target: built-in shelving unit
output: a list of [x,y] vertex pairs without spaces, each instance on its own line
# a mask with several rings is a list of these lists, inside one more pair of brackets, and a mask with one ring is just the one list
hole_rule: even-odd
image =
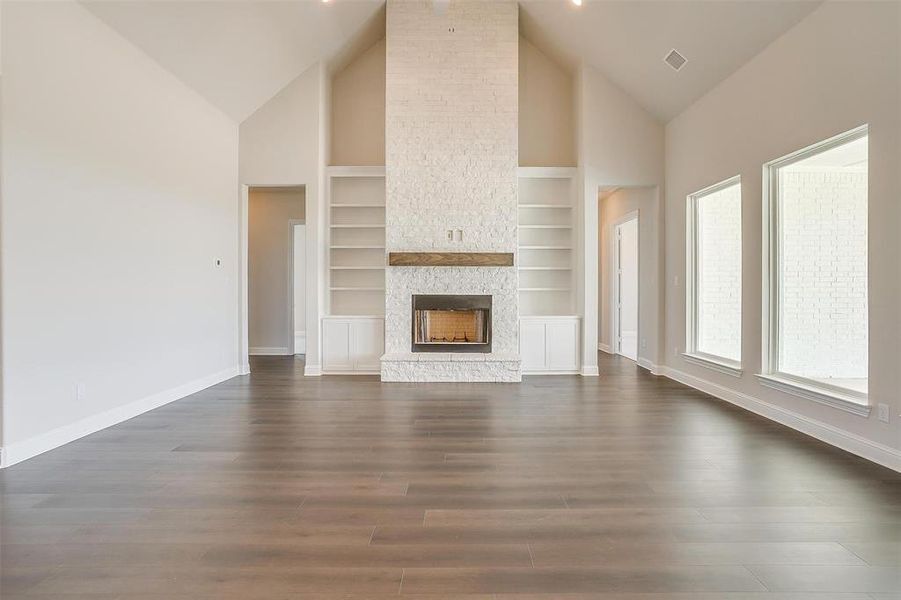
[[565,167],[519,167],[518,250],[520,313],[524,316],[574,315],[575,256],[574,252],[576,237],[574,226],[575,222],[574,183],[577,169]]
[[385,181],[383,167],[328,167],[329,197],[328,230],[329,249],[328,266],[329,314],[347,316],[383,316],[385,299]]

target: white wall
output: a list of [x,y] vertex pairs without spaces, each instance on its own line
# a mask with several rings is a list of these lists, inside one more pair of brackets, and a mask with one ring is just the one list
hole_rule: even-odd
[[[3,7],[2,258],[3,424],[4,460],[7,465],[237,374],[237,234],[238,230],[237,125],[75,3],[4,3]],[[82,386],[83,398],[75,398],[77,384]]]
[[528,40],[519,36],[519,166],[576,166],[574,81],[572,74],[552,60]]
[[[664,174],[663,152],[665,127],[595,69],[583,66],[578,72],[576,100],[578,120],[577,135],[583,204],[580,215],[584,224],[581,259],[585,283],[580,295],[579,309],[583,316],[583,375],[597,374],[598,320],[598,258],[599,188],[614,186],[657,186],[657,201],[654,209],[659,223],[663,220],[661,196]],[[659,328],[648,337],[649,360],[653,364],[660,364],[659,351],[663,331]],[[649,299],[653,304],[653,311],[661,322],[663,308],[662,289],[658,289],[657,295]],[[658,256],[658,270],[662,271],[662,245],[656,235],[653,253]]]
[[638,357],[641,365],[656,364],[657,347],[657,333],[661,326],[658,303],[660,262],[658,253],[660,229],[658,217],[658,191],[656,187],[620,188],[599,201],[598,222],[599,236],[596,251],[599,255],[598,264],[599,292],[597,307],[598,321],[598,341],[604,346],[614,350],[613,339],[612,307],[613,295],[613,225],[630,213],[637,211],[639,216],[639,324]]
[[240,182],[245,185],[304,185],[306,201],[306,309],[307,337],[306,374],[319,374],[319,308],[322,304],[323,291],[319,283],[322,279],[324,254],[320,248],[323,237],[324,209],[322,210],[324,182],[324,162],[327,155],[327,121],[325,115],[328,104],[325,70],[322,65],[316,65],[303,73],[240,125]]
[[[886,447],[901,448],[901,310],[901,242],[900,168],[901,102],[899,95],[899,3],[827,2],[666,126],[666,244],[667,248],[666,365],[680,373],[714,383],[720,393],[885,463],[891,455]],[[870,123],[869,196],[870,402],[891,405],[892,424],[878,422],[875,409],[867,419],[761,386],[754,375],[761,369],[761,243],[762,237],[761,164],[865,123]],[[686,363],[675,351],[684,349],[685,315],[685,195],[736,174],[743,176],[743,345],[744,375],[738,379]],[[895,454],[895,466],[901,469],[901,459]],[[671,285],[676,276],[680,285]]]
[[384,38],[363,52],[341,71],[334,75],[331,82],[331,150],[330,165],[362,165],[381,166],[385,164],[385,50],[386,46]]
[[305,197],[303,188],[251,188],[249,195],[249,250],[248,254],[249,342],[251,354],[290,354],[293,342],[294,330],[292,326],[293,294],[291,266],[292,262],[293,232],[291,220],[304,220]]

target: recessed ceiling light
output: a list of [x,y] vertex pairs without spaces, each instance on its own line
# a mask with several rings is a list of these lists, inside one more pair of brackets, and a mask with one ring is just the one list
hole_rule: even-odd
[[577,6],[581,6],[583,0],[572,0],[573,4]]

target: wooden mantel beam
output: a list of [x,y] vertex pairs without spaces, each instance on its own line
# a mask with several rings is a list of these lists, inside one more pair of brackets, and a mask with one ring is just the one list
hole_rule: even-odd
[[437,266],[458,267],[487,267],[500,266],[505,267],[514,265],[514,253],[461,252],[389,252],[388,266],[410,266],[433,267]]

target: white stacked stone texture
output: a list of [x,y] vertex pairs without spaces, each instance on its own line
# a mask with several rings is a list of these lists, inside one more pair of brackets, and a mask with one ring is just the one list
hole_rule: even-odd
[[[444,12],[437,11],[432,0],[389,0],[387,8],[386,97],[386,251],[516,252],[518,139],[518,7],[513,1],[452,1]],[[382,364],[382,380],[510,381],[519,379],[517,270],[513,268],[388,267],[386,275],[386,356]],[[411,298],[413,294],[489,294],[493,296],[493,355],[465,361],[423,360],[411,354]],[[463,230],[463,241],[447,241],[446,230]]]

